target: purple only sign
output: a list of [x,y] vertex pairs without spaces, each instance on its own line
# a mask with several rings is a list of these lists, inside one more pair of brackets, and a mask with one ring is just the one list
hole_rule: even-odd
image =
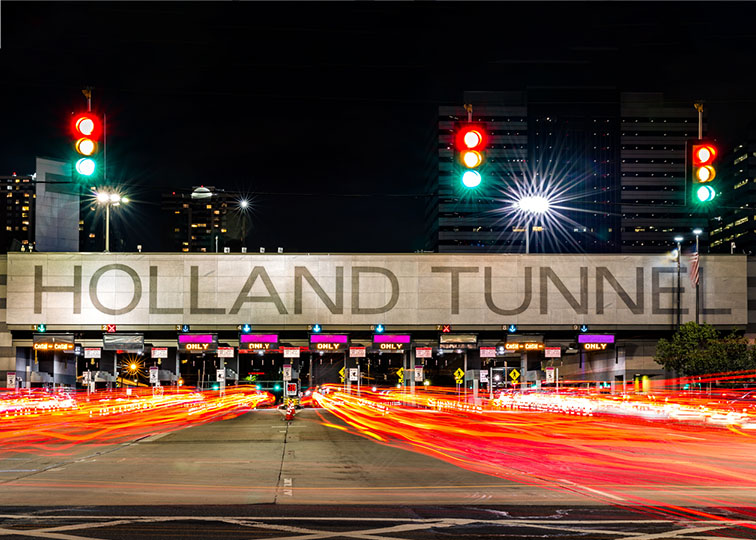
[[193,343],[213,343],[214,334],[181,334],[177,337],[180,344]]
[[278,334],[240,334],[240,343],[278,343]]
[[373,338],[373,342],[378,344],[383,343],[405,343],[407,344],[411,342],[410,335],[408,334],[376,334]]
[[348,343],[348,334],[310,334],[310,343]]
[[606,343],[611,344],[615,343],[615,335],[593,334],[582,334],[578,336],[578,341],[580,344],[587,343]]

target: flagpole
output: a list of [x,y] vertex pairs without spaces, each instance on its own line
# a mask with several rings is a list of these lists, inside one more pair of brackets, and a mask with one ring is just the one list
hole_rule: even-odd
[[696,301],[695,314],[695,321],[697,325],[699,324],[700,300],[699,288],[700,276],[700,264],[699,241],[699,236],[702,232],[701,229],[695,229],[694,231],[696,242],[696,265],[695,288]]

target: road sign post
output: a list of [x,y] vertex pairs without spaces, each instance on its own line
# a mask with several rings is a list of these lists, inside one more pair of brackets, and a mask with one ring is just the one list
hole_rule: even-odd
[[158,367],[156,366],[151,366],[149,370],[149,382],[154,386],[160,385],[159,384]]

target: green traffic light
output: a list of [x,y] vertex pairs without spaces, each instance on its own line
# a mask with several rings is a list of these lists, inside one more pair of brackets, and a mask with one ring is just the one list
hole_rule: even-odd
[[481,184],[482,178],[479,172],[470,170],[463,173],[462,178],[462,182],[465,187],[469,188],[473,188],[477,187]]
[[696,191],[696,195],[699,202],[710,202],[715,198],[716,194],[715,190],[711,186],[707,185],[704,185],[699,187]]
[[274,390],[277,391],[281,389],[280,385],[278,384],[277,383],[274,387]]
[[93,159],[87,158],[81,158],[76,162],[75,166],[77,173],[83,176],[90,176],[95,173],[96,165]]

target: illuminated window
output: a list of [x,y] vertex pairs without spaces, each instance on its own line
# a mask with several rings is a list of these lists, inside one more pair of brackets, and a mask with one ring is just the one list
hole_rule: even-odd
[[174,232],[180,232],[180,228],[176,228],[175,227]]
[[206,205],[206,209],[212,209],[212,205],[211,204],[207,204],[209,205]]
[[89,236],[89,238],[95,238],[96,236],[94,233],[90,233]]

